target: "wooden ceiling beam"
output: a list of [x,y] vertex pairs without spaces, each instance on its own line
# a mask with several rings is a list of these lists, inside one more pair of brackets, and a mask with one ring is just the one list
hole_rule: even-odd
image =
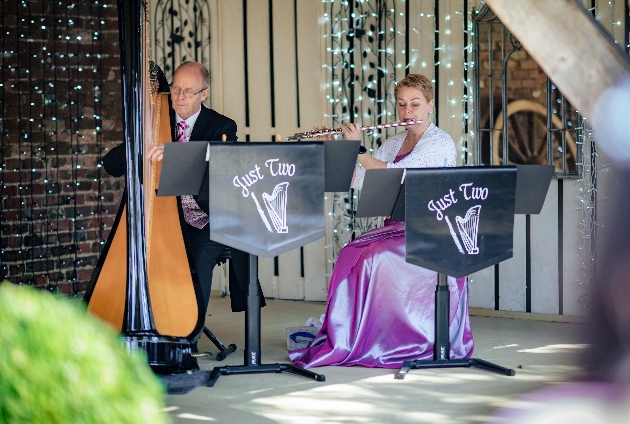
[[581,4],[574,0],[485,0],[488,5],[505,26],[519,41],[571,103],[575,107],[589,120],[592,116],[592,109],[596,100],[606,88],[613,85],[623,76],[630,73],[630,59],[610,35]]

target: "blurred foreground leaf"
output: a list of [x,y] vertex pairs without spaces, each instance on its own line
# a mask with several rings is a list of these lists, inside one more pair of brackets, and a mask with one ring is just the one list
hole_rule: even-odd
[[171,420],[161,411],[164,407],[164,389],[141,355],[131,358],[122,347],[119,336],[113,330],[86,313],[82,303],[59,299],[49,293],[24,286],[2,283],[0,287],[0,423],[118,423],[165,423]]

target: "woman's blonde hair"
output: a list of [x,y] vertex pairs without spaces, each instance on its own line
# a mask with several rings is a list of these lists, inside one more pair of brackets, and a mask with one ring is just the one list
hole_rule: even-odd
[[408,87],[415,88],[421,91],[426,99],[427,103],[433,100],[433,85],[431,81],[426,76],[419,74],[408,74],[407,76],[396,84],[394,92],[396,99],[399,89],[403,87]]

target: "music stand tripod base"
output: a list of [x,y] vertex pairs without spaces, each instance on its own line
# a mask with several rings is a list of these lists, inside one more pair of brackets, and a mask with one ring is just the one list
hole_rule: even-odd
[[258,289],[258,257],[250,253],[250,271],[247,298],[247,307],[245,313],[245,330],[246,336],[244,358],[244,365],[240,366],[233,366],[215,367],[211,373],[206,386],[213,387],[216,382],[221,375],[230,375],[263,373],[276,373],[287,372],[296,375],[313,379],[319,382],[325,381],[325,376],[302,368],[291,364],[259,364],[258,361],[261,356],[261,324],[260,301]]
[[449,291],[447,283],[447,276],[442,273],[438,273],[438,280],[435,293],[435,329],[434,358],[439,358],[432,360],[422,360],[404,361],[402,367],[395,376],[396,379],[403,379],[411,369],[438,368],[448,368],[463,367],[467,368],[474,367],[508,376],[514,376],[516,371],[489,362],[478,358],[462,359],[446,359],[450,351],[449,328],[449,318],[450,302]]
[[207,386],[212,387],[221,375],[251,374],[254,373],[275,373],[286,372],[297,375],[313,379],[319,382],[324,382],[326,376],[312,372],[291,364],[263,364],[255,366],[237,366],[215,367],[211,373]]
[[474,367],[508,376],[515,376],[515,371],[477,358],[471,358],[469,359],[432,360],[424,360],[404,361],[402,367],[396,375],[396,379],[404,379],[407,373],[412,369],[441,368],[447,368],[466,367],[464,368]]

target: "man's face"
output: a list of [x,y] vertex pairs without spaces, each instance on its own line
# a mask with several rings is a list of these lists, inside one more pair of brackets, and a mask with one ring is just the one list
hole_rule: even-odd
[[[171,87],[173,89],[179,88],[181,91],[176,95],[171,92],[173,108],[182,119],[187,119],[199,111],[201,103],[206,99],[209,93],[209,89],[204,86],[202,78],[198,70],[192,67],[183,67],[176,70]],[[186,97],[185,92],[193,93],[197,93],[190,98]]]

